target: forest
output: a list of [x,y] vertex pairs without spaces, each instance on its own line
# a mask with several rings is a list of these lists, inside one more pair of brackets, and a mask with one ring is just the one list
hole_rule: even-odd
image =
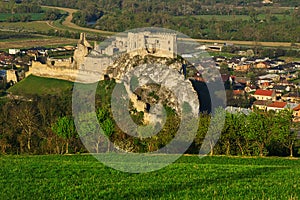
[[168,28],[179,31],[194,38],[209,39],[267,41],[300,42],[299,34],[300,26],[299,22],[300,12],[298,8],[299,2],[293,1],[274,1],[274,5],[262,5],[260,1],[240,1],[234,0],[212,1],[208,0],[198,1],[171,1],[167,0],[163,1],[104,1],[91,0],[84,3],[74,0],[67,1],[44,1],[43,4],[65,7],[71,7],[81,10],[73,15],[73,22],[81,26],[89,26],[97,29],[118,32],[140,27],[147,27],[151,26]]
[[[86,1],[72,0],[61,1],[47,0],[40,1],[32,0],[28,0],[17,3],[12,0],[8,2],[0,2],[0,12],[4,14],[15,14],[5,20],[10,22],[25,21],[31,21],[36,18],[40,20],[60,20],[64,15],[58,11],[46,9],[42,8],[42,5],[76,8],[80,11],[73,14],[73,22],[79,25],[107,31],[120,32],[134,28],[145,27],[162,27],[172,29],[183,33],[193,38],[206,39],[238,40],[280,42],[290,42],[295,43],[300,42],[299,32],[300,30],[300,18],[299,2],[294,0],[286,1],[278,0],[269,5],[262,4],[261,1],[253,0],[217,0],[183,1],[177,0],[173,1],[169,0],[161,1],[156,0],[152,1],[114,0],[90,0]],[[37,16],[42,12],[44,16]]]

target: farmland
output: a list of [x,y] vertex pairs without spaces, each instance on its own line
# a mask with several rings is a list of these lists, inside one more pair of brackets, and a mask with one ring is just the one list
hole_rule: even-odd
[[52,29],[47,23],[46,21],[34,21],[32,22],[16,22],[12,23],[8,22],[0,22],[0,28],[3,30],[9,30],[19,32],[25,31],[28,32],[46,32]]
[[62,46],[69,45],[73,45],[75,44],[77,40],[73,39],[69,39],[56,37],[44,37],[40,38],[32,38],[16,39],[8,41],[0,41],[0,49],[18,48],[24,49],[22,48],[28,48],[40,46],[49,47]]
[[176,162],[161,170],[142,174],[133,174],[120,172],[105,166],[90,155],[49,155],[47,156],[4,156],[0,157],[0,192],[5,199],[110,199],[189,199],[299,199],[300,193],[299,185],[300,171],[299,167],[300,161],[281,158],[248,158],[226,157],[207,157],[200,159],[196,156],[183,156]]

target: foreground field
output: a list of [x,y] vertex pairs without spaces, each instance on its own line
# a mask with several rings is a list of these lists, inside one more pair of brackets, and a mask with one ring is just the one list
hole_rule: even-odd
[[300,195],[300,160],[292,160],[281,158],[239,158],[217,157],[208,157],[201,159],[196,156],[186,156],[182,157],[176,162],[158,171],[142,174],[132,174],[120,172],[105,166],[89,155],[83,155],[61,156],[52,155],[50,156],[4,156],[0,157],[0,193],[3,199],[299,199]]

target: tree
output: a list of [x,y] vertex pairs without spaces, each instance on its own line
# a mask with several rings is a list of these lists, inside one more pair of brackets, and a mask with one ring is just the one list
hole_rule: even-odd
[[236,133],[239,129],[239,116],[241,115],[226,113],[226,119],[223,131],[222,130],[221,141],[224,143],[226,151],[225,152],[226,155],[230,155],[231,146],[235,139],[236,135]]
[[263,113],[259,111],[256,111],[249,114],[246,121],[246,127],[247,131],[245,137],[248,139],[253,141],[257,146],[259,150],[259,155],[262,156],[266,155],[267,152],[266,147],[272,139],[272,129],[271,131],[273,114],[271,112],[267,113]]
[[223,128],[225,119],[225,110],[222,108],[216,108],[213,114],[208,115],[206,114],[201,114],[200,117],[199,122],[200,124],[198,130],[197,136],[195,140],[196,144],[199,144],[199,138],[202,144],[200,151],[200,154],[204,154],[208,152],[210,152],[210,156],[214,156],[214,147],[221,135],[221,132]]
[[60,117],[54,125],[53,123],[52,130],[53,132],[64,139],[65,139],[66,144],[66,148],[65,153],[68,154],[69,150],[69,143],[72,138],[76,136],[76,130],[74,122],[70,117],[66,116],[62,117]]
[[108,146],[107,149],[108,153],[110,150],[110,141],[109,139],[112,135],[114,131],[114,125],[111,119],[108,118],[102,122],[101,125],[102,128],[106,137],[107,137]]
[[290,157],[293,157],[293,149],[295,142],[296,141],[298,132],[295,130],[297,130],[296,123],[293,128],[292,130],[292,112],[288,110],[283,110],[281,111],[275,115],[274,122],[273,127],[272,125],[272,130],[275,134],[275,139],[279,141],[285,147],[289,149]]
[[109,138],[111,137],[114,132],[114,124],[112,120],[110,119],[110,115],[108,109],[109,108],[100,108],[99,110],[98,108],[97,116],[102,129],[104,132],[104,134],[107,139],[108,144],[107,149],[108,153],[110,150],[110,142]]
[[29,102],[20,102],[20,103],[12,107],[12,114],[16,121],[16,128],[20,128],[21,133],[18,136],[18,140],[20,144],[21,151],[23,151],[23,147],[26,146],[29,153],[30,151],[31,153],[32,142],[32,138],[37,134],[39,126],[38,118],[37,116],[38,114],[33,103]]

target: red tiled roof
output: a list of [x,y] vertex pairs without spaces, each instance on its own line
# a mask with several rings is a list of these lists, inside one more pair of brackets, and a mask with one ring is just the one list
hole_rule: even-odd
[[233,90],[233,94],[235,95],[239,95],[244,93],[244,91],[242,90]]
[[255,95],[268,96],[272,96],[273,92],[272,90],[263,90],[260,89],[256,90],[257,91],[253,94]]
[[300,109],[300,104],[294,108],[292,109],[295,111],[299,111]]
[[267,106],[270,107],[279,108],[283,108],[288,104],[285,102],[274,102],[269,105]]

